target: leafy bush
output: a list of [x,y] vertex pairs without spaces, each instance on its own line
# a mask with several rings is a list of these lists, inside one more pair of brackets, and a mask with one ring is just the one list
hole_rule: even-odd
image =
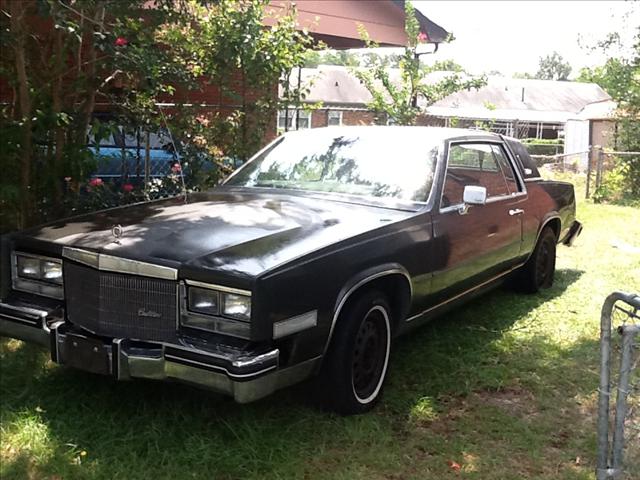
[[640,198],[637,193],[633,190],[633,184],[630,180],[633,171],[628,160],[619,160],[616,167],[609,171],[604,172],[602,183],[595,190],[592,197],[595,203],[614,203],[624,205],[635,205],[640,207]]

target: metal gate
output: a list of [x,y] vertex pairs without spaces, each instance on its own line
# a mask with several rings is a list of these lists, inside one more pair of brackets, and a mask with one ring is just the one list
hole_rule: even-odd
[[[598,411],[597,466],[596,474],[597,480],[623,479],[623,453],[625,445],[625,422],[627,418],[629,392],[640,385],[633,385],[631,378],[634,369],[637,365],[638,359],[634,359],[634,342],[640,333],[640,295],[616,292],[608,296],[603,305],[601,313],[601,334],[600,343],[601,363]],[[617,383],[612,385],[612,353],[617,344],[612,343],[612,332],[613,326],[621,338],[619,373]],[[614,390],[616,391],[614,416],[612,426],[610,422],[610,401]],[[610,430],[613,430],[612,441],[609,442]]]

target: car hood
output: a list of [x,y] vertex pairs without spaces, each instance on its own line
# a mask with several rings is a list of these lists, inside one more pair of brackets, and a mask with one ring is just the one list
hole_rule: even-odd
[[[151,202],[108,210],[52,223],[27,232],[32,239],[148,262],[189,269],[197,268],[251,277],[301,256],[340,241],[406,218],[415,213],[394,209],[350,203],[333,199],[265,192],[215,190],[210,192],[191,195],[188,202],[178,199]],[[121,226],[122,236],[117,240],[113,230],[116,225]]]

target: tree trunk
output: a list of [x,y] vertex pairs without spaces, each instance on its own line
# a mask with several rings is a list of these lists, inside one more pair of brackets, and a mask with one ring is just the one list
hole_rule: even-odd
[[15,40],[14,48],[15,52],[15,64],[17,83],[18,117],[22,123],[22,140],[20,162],[20,194],[21,204],[18,225],[20,229],[29,225],[34,213],[33,208],[32,173],[32,121],[31,104],[25,54],[25,47],[24,17],[29,4],[15,1],[9,3],[11,19],[10,24],[11,33]]
[[57,214],[62,210],[63,194],[63,185],[62,181],[63,165],[63,154],[65,143],[65,130],[59,123],[59,119],[57,118],[62,111],[62,103],[63,72],[64,64],[64,49],[62,33],[62,29],[57,29],[54,34],[54,41],[55,77],[52,90],[52,112],[56,119],[53,142],[55,152],[52,168],[54,187],[54,205]]
[[[76,139],[78,145],[86,143],[86,137],[95,105],[95,101],[99,84],[97,81],[97,62],[98,50],[95,48],[94,35],[87,36],[87,44],[86,48],[88,52],[86,79],[87,89],[85,99],[80,109],[79,126]],[[101,2],[96,9],[94,17],[95,24],[100,25],[100,27],[93,27],[94,31],[101,29],[104,21],[105,11],[104,3]]]

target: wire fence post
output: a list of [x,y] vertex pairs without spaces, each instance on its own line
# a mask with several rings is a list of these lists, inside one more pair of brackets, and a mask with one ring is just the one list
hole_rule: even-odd
[[587,200],[590,196],[590,186],[592,170],[592,146],[590,146],[588,151],[587,154],[587,169],[586,186],[585,197]]
[[602,183],[603,168],[604,158],[604,150],[602,146],[596,146],[598,152],[596,164],[595,191],[599,189]]

